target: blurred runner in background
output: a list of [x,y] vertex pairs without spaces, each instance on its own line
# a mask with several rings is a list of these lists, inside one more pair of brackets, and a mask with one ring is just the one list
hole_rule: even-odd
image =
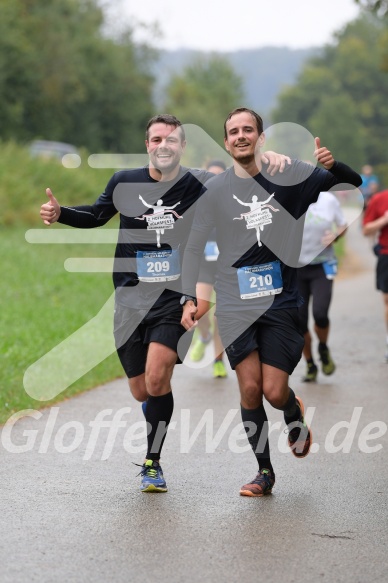
[[[190,354],[190,359],[194,362],[198,362],[202,360],[205,354],[207,346],[213,338],[214,348],[213,376],[216,378],[223,378],[227,377],[227,373],[223,359],[223,353],[224,349],[219,334],[217,321],[214,316],[212,322],[209,313],[211,300],[214,293],[214,286],[217,267],[218,249],[215,239],[215,229],[211,234],[205,248],[204,254],[201,262],[198,282],[196,288],[198,303],[198,335]],[[220,174],[226,170],[226,166],[224,162],[220,160],[213,160],[207,164],[206,168],[208,172],[215,174]]]
[[383,293],[384,309],[384,316],[387,334],[386,341],[386,346],[385,359],[388,364],[388,189],[374,195],[367,206],[363,220],[363,234],[366,236],[373,236],[377,237],[377,242],[374,247],[375,254],[377,255],[376,274],[376,288]]
[[373,167],[370,165],[363,165],[361,173],[362,183],[360,189],[363,196],[365,209],[373,195],[378,192],[380,188],[379,181],[377,175],[373,173]]
[[322,371],[326,375],[331,375],[335,370],[335,365],[327,345],[330,324],[328,314],[332,296],[333,281],[337,271],[337,261],[333,245],[334,241],[344,234],[347,225],[339,202],[335,195],[330,192],[321,192],[316,203],[310,205],[306,214],[300,258],[300,266],[297,272],[298,290],[305,302],[299,307],[300,327],[304,337],[303,355],[306,360],[307,366],[306,375],[301,379],[305,382],[313,382],[317,379],[318,369],[313,357],[312,346],[312,338],[308,326],[310,299],[312,300],[312,314],[314,322],[314,331],[319,341],[318,350]]

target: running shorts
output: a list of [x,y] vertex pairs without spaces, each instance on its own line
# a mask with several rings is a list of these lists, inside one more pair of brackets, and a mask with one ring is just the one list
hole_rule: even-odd
[[384,293],[388,293],[388,254],[380,254],[377,259],[376,272],[376,285],[377,289]]
[[177,352],[177,364],[182,363],[188,351],[192,338],[192,333],[186,333],[185,329],[181,324],[182,308],[175,298],[167,304],[148,310],[132,309],[116,303],[114,317],[114,334],[117,353],[123,368],[128,378],[134,377],[144,373],[147,359],[148,345],[152,342],[157,342],[166,346]]
[[252,312],[217,313],[217,318],[221,339],[225,348],[232,370],[252,352],[257,350],[261,362],[284,371],[291,375],[301,358],[304,341],[303,335],[299,327],[299,319],[298,308],[290,308],[286,309],[274,309],[266,311],[253,322]]

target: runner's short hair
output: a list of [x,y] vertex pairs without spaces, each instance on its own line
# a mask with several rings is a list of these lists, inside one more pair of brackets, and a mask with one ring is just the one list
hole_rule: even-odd
[[227,123],[234,115],[245,112],[250,114],[255,120],[257,127],[257,129],[260,136],[263,132],[263,121],[261,117],[254,111],[251,109],[244,107],[239,107],[241,108],[236,108],[228,114],[228,115],[224,123],[224,137],[227,138],[227,134],[226,125]]
[[213,166],[215,166],[221,168],[225,171],[226,169],[226,164],[221,160],[212,160],[206,164],[206,168],[208,169]]
[[185,139],[185,134],[184,129],[181,122],[175,116],[168,114],[157,114],[150,119],[147,124],[146,129],[146,139],[148,142],[149,136],[149,130],[151,126],[157,123],[163,123],[167,125],[170,125],[176,128],[180,127],[181,136],[181,140],[184,141]]

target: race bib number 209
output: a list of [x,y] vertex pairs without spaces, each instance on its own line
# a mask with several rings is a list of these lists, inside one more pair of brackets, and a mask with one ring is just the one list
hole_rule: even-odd
[[179,253],[177,249],[170,250],[150,251],[137,251],[137,272],[139,280],[145,282],[159,282],[177,280],[180,276],[180,264]]

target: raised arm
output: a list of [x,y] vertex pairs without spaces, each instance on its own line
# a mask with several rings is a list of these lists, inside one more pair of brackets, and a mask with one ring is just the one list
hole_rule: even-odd
[[57,222],[61,213],[61,208],[57,200],[52,193],[51,189],[47,187],[46,191],[49,201],[45,203],[41,206],[40,213],[41,218],[45,225],[49,226],[54,223]]
[[321,146],[320,137],[315,137],[315,147],[314,155],[319,163],[323,165],[325,169],[329,171],[327,178],[322,186],[322,190],[335,190],[335,186],[341,184],[341,190],[348,190],[353,187],[359,187],[362,183],[362,177],[350,167],[342,162],[335,160],[331,152],[328,148]]
[[315,148],[314,155],[317,159],[317,161],[323,165],[327,170],[330,170],[334,164],[335,161],[331,151],[329,151],[327,147],[321,147],[320,138],[316,136],[315,141]]
[[118,211],[113,202],[112,195],[116,182],[110,181],[105,192],[104,191],[92,205],[61,206],[58,201],[54,196],[50,188],[46,188],[46,194],[48,198],[48,202],[44,203],[40,209],[40,216],[45,225],[50,225],[56,222],[77,228],[95,228],[105,225]]

